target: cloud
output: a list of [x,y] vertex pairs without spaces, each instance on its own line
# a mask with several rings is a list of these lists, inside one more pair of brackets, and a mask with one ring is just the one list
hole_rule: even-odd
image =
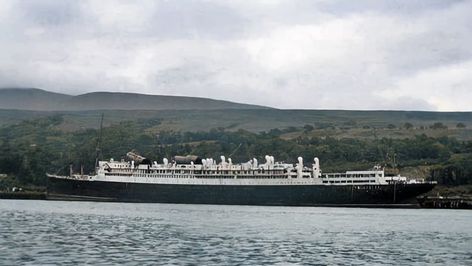
[[[403,79],[396,83],[392,89],[386,90],[379,92],[380,96],[386,99],[396,99],[400,100],[405,97],[412,97],[420,99],[432,106],[444,111],[453,111],[462,108],[469,108],[472,97],[472,92],[471,88],[472,82],[472,60],[470,61],[452,65],[447,65],[429,69],[423,70],[408,78]],[[415,109],[413,105],[411,108]]]
[[38,87],[60,92],[77,94],[92,91],[127,91],[157,94],[188,95],[214,98],[287,108],[324,109],[392,109],[425,110],[471,110],[466,103],[472,99],[469,89],[472,81],[467,74],[471,73],[472,47],[472,1],[361,1],[354,4],[343,1],[160,1],[39,1],[4,1],[0,7],[0,49],[9,52],[0,53],[0,86]]

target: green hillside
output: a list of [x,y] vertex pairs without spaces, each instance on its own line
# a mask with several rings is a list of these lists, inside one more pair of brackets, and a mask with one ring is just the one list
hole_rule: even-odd
[[275,109],[245,110],[184,110],[137,111],[111,110],[66,112],[60,111],[48,112],[9,110],[0,110],[0,126],[10,125],[26,120],[52,116],[61,116],[62,122],[54,127],[64,131],[73,131],[98,127],[101,114],[105,115],[104,125],[108,126],[125,121],[132,121],[146,124],[146,130],[156,132],[164,130],[179,131],[208,131],[213,128],[223,128],[230,131],[242,129],[252,132],[259,132],[277,129],[284,131],[284,138],[294,138],[307,129],[300,130],[306,126],[312,135],[320,137],[329,136],[340,138],[350,137],[363,139],[368,138],[388,137],[393,138],[406,138],[421,134],[436,137],[446,136],[466,140],[472,139],[472,112],[453,112],[449,113],[429,112],[383,111],[346,111],[324,110],[279,110]]
[[[153,130],[160,124],[160,120],[138,120],[118,123],[104,128],[102,133],[103,137],[101,144],[102,158],[110,158],[121,159],[129,150],[134,150],[151,159],[159,161],[177,155],[195,154],[200,156],[218,158],[221,154],[232,158],[234,162],[244,162],[252,158],[262,161],[266,154],[274,155],[277,160],[294,163],[298,156],[302,156],[308,164],[316,156],[320,158],[324,172],[368,169],[374,165],[379,164],[387,167],[389,174],[403,174],[411,177],[435,180],[444,185],[472,185],[472,140],[468,141],[446,136],[437,137],[419,134],[403,138],[377,137],[367,138],[338,137],[334,135],[316,136],[317,130],[308,126],[269,130],[265,132],[256,133],[243,130],[226,130],[222,128],[190,132],[163,130]],[[22,185],[34,185],[45,186],[45,172],[67,174],[68,165],[72,163],[77,171],[82,164],[86,172],[93,172],[98,133],[97,129],[85,129],[73,131],[62,131],[59,126],[65,122],[62,116],[56,116],[23,121],[14,125],[0,127],[0,173],[8,176],[0,186],[7,188],[16,182]],[[387,128],[378,130],[404,130]],[[430,128],[430,130],[450,130]]]
[[[409,111],[360,111],[338,110],[283,110],[202,98],[121,93],[96,92],[76,96],[54,93],[37,89],[0,89],[0,127],[20,123],[21,121],[52,116],[60,116],[62,123],[55,126],[62,131],[73,131],[98,127],[100,115],[104,113],[106,126],[125,121],[146,122],[150,125],[145,129],[156,132],[162,130],[185,131],[207,131],[213,128],[222,128],[233,131],[241,129],[253,132],[260,132],[275,129],[283,130],[287,133],[294,132],[294,128],[306,127],[312,129],[314,136],[327,135],[341,137],[371,138],[377,135],[395,138],[411,137],[417,134],[425,134],[435,136],[453,136],[463,140],[471,138],[468,128],[472,128],[472,112],[431,112]],[[297,133],[285,134],[287,138],[296,137]]]

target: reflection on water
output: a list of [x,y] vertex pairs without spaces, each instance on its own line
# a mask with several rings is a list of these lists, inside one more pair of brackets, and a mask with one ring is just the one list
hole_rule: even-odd
[[20,264],[130,264],[134,265],[151,264],[181,265],[192,264],[206,265],[215,264],[232,265],[291,264],[405,264],[472,265],[472,212],[463,210],[366,209],[356,208],[322,208],[233,206],[153,204],[74,202],[0,200],[0,264],[11,265]]

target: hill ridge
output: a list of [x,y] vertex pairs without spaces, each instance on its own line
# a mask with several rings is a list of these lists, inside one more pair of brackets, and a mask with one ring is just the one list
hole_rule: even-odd
[[7,109],[37,111],[76,111],[99,110],[208,110],[231,109],[272,109],[269,107],[201,97],[185,96],[159,95],[146,94],[127,92],[107,92],[103,91],[91,92],[78,95],[73,95],[58,93],[36,88],[0,88],[0,109]]

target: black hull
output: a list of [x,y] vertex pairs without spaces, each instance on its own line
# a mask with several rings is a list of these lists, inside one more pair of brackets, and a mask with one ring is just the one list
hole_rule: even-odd
[[97,181],[85,181],[50,177],[49,179],[47,199],[73,200],[107,201],[128,202],[161,203],[208,204],[243,205],[303,206],[368,206],[415,203],[416,196],[428,192],[433,188],[435,184],[407,184],[385,185],[356,185],[352,186],[318,185],[255,186],[251,185],[190,185],[150,184],[107,182]]

